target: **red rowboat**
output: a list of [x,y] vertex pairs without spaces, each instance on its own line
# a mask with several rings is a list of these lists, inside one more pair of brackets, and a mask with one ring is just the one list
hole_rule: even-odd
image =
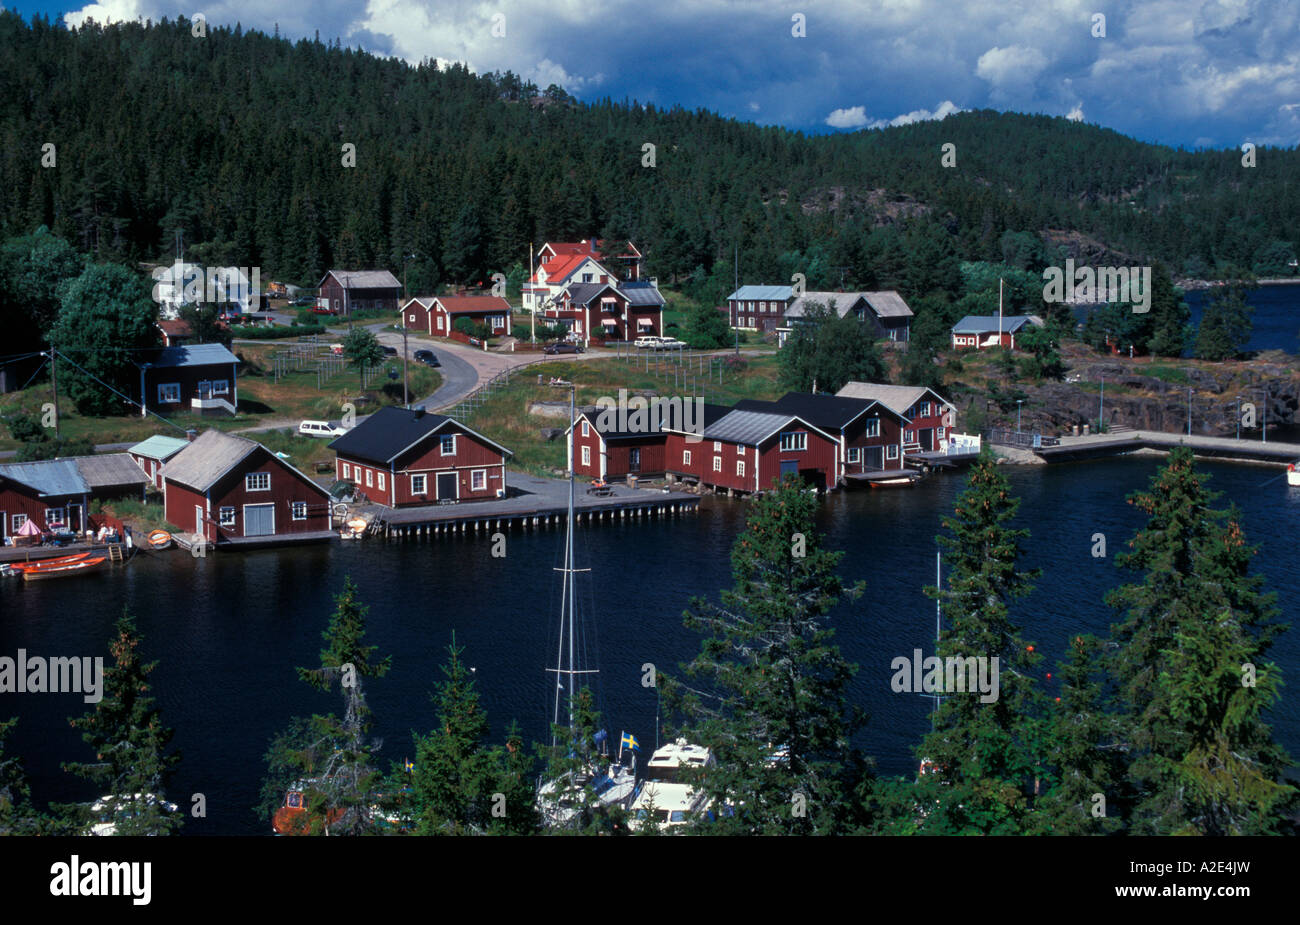
[[12,563],[14,569],[20,571],[39,570],[49,568],[54,568],[82,561],[90,556],[89,551],[76,554],[22,562]]
[[84,574],[94,571],[102,566],[107,561],[107,557],[94,557],[57,566],[38,569],[25,569],[22,575],[25,581],[49,579],[67,577],[71,575]]

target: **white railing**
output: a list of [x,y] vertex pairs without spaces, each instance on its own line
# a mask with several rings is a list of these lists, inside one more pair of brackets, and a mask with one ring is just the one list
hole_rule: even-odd
[[191,401],[191,406],[193,410],[201,412],[204,410],[221,409],[233,415],[236,413],[235,407],[226,399],[214,397],[194,397]]
[[979,454],[981,450],[981,437],[978,435],[956,434],[949,433],[946,438],[943,445],[943,452],[947,455],[954,455]]

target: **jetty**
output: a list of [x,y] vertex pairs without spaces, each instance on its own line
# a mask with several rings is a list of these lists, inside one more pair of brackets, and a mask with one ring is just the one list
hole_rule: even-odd
[[[396,508],[373,505],[355,507],[350,516],[370,517],[369,534],[393,538],[406,538],[498,531],[562,525],[567,514],[568,482],[510,473],[510,495],[502,499]],[[611,485],[607,494],[590,494],[580,485],[575,500],[575,518],[580,523],[609,522],[671,516],[698,511],[699,495],[678,491]]]
[[1277,465],[1286,465],[1300,460],[1300,444],[1186,434],[1141,430],[1127,430],[1118,432],[1054,438],[1049,446],[1045,438],[1041,446],[1032,447],[1033,452],[1047,462],[1074,461],[1144,451],[1167,452],[1180,446],[1187,446],[1199,457]]

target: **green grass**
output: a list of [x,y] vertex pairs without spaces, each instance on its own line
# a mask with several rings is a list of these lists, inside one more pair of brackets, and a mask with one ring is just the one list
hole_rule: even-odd
[[[682,395],[683,391],[674,389],[671,371],[667,378],[654,374],[653,360],[648,373],[642,365],[614,360],[549,363],[542,367],[543,384],[538,385],[537,374],[531,370],[518,373],[508,385],[494,393],[467,421],[469,426],[515,452],[510,466],[535,474],[552,474],[552,470],[562,469],[566,462],[565,440],[561,437],[548,442],[540,435],[543,428],[563,428],[567,426],[566,418],[529,415],[528,406],[535,401],[567,401],[568,390],[545,384],[553,377],[575,382],[577,405],[592,405],[601,397],[617,398],[619,389],[652,392],[663,397]],[[721,385],[715,380],[708,388],[708,402],[728,405],[745,398],[774,399],[785,392],[777,383],[777,366],[775,356],[748,359],[746,369],[733,373],[724,372]]]
[[1189,379],[1185,368],[1162,365],[1153,365],[1140,369],[1135,369],[1135,372],[1159,379],[1165,382],[1188,385]]

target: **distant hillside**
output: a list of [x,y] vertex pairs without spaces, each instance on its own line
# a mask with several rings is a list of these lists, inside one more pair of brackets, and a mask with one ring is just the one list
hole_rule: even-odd
[[[681,110],[607,101],[577,105],[556,87],[542,93],[510,74],[477,76],[462,68],[415,67],[314,41],[289,42],[259,33],[210,27],[205,38],[194,38],[187,22],[86,28],[74,33],[4,11],[0,21],[0,234],[12,236],[42,224],[103,259],[158,259],[170,255],[176,230],[183,232],[188,256],[213,263],[262,266],[264,276],[313,285],[329,266],[387,266],[400,274],[407,254],[413,290],[451,281],[479,280],[527,260],[529,242],[596,235],[634,238],[662,280],[687,276],[703,298],[714,298],[733,278],[733,249],[738,248],[745,281],[776,280],[804,271],[812,286],[898,287],[915,294],[945,285],[920,266],[954,258],[1001,260],[1031,266],[1056,252],[1040,250],[1042,240],[1169,263],[1174,272],[1209,273],[1218,264],[1254,265],[1293,252],[1300,237],[1300,152],[1261,149],[1255,169],[1244,169],[1236,152],[1178,152],[1058,118],[977,112],[881,131],[817,137]],[[956,167],[941,167],[941,146],[956,145]],[[56,167],[41,167],[42,145],[55,144]],[[355,145],[356,167],[342,167],[344,144]],[[655,167],[643,166],[645,144],[655,144]]]

